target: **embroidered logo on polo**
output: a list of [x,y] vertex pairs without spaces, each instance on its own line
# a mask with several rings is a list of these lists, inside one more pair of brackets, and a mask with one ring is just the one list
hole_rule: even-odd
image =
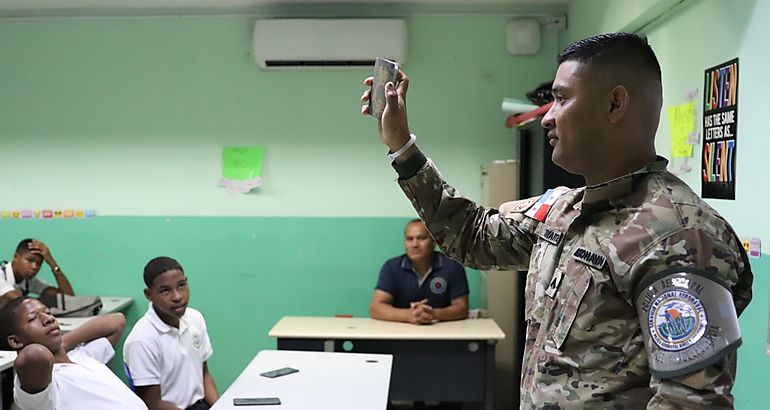
[[429,286],[432,293],[437,294],[442,294],[446,292],[447,288],[447,283],[445,279],[441,277],[436,277],[430,280]]
[[548,189],[525,214],[527,216],[541,222],[545,221],[548,213],[559,197],[566,192],[564,189]]
[[576,260],[600,270],[603,269],[606,263],[606,258],[599,253],[595,252],[583,247],[578,247],[574,252],[572,256]]
[[708,322],[705,310],[699,298],[689,292],[680,290],[666,292],[658,296],[652,303],[648,312],[648,324],[652,340],[663,350],[675,352],[680,351],[698,342],[704,335]]
[[195,332],[193,332],[192,335],[192,346],[196,349],[200,349],[201,347],[201,337],[199,333]]

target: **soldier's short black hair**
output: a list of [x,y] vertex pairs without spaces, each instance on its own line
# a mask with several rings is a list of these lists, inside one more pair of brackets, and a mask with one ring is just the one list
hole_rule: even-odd
[[149,289],[151,287],[156,277],[170,270],[179,270],[184,272],[184,270],[178,261],[170,257],[164,256],[160,256],[149,261],[144,268],[144,273],[143,277],[146,285]]
[[22,254],[30,252],[29,245],[33,240],[34,239],[28,238],[21,241],[20,241],[16,248],[16,253]]
[[30,298],[21,296],[3,303],[0,309],[0,350],[14,350],[8,343],[8,337],[16,333],[17,329],[16,309],[26,300]]
[[577,61],[588,68],[612,65],[641,68],[660,79],[661,71],[658,60],[645,35],[637,33],[618,32],[601,34],[577,41],[566,47],[557,57],[557,63],[561,64],[566,61]]

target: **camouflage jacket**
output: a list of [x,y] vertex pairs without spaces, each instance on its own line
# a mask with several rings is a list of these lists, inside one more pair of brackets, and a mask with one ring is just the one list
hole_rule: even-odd
[[521,409],[631,409],[732,408],[734,399],[730,393],[735,378],[736,354],[734,348],[709,367],[664,380],[650,374],[648,352],[642,332],[647,323],[638,317],[633,292],[639,282],[670,267],[692,267],[712,272],[731,293],[738,315],[751,300],[752,273],[744,250],[729,224],[680,180],[665,170],[668,161],[659,158],[639,171],[597,186],[564,191],[540,220],[529,216],[538,197],[505,204],[498,210],[479,207],[446,183],[429,159],[415,176],[398,182],[445,253],[467,266],[487,270],[528,269],[526,285],[525,318],[527,326],[521,380]]

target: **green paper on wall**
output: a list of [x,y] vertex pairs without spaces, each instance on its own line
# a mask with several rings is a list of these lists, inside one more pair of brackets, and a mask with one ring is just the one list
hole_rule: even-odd
[[695,126],[694,101],[683,104],[667,108],[671,138],[672,154],[672,158],[686,158],[692,156],[693,147],[688,141],[689,134],[694,131]]
[[234,180],[246,180],[261,177],[264,147],[223,147],[222,155],[223,173],[223,178]]

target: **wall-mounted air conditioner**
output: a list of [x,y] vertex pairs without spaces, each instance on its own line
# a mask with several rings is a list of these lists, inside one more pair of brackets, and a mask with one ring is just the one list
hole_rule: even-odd
[[404,64],[407,48],[407,30],[405,21],[398,19],[266,19],[255,22],[253,34],[253,53],[256,63],[263,69],[335,67],[353,67],[372,66],[377,57],[387,58]]

